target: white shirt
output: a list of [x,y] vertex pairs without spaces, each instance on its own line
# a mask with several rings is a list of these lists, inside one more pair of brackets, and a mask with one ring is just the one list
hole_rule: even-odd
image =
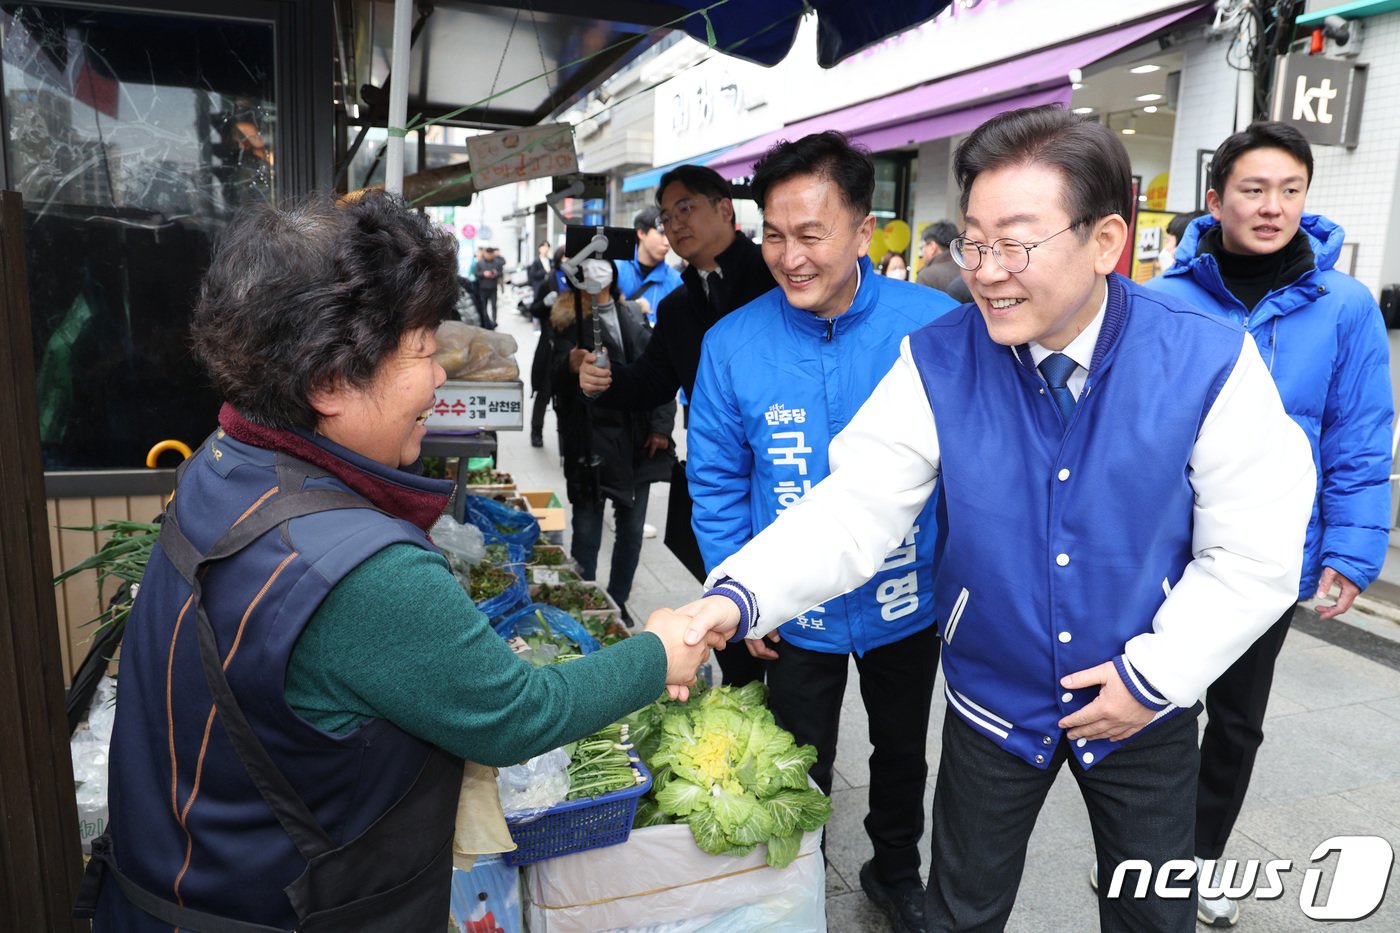
[[710,294],[710,282],[709,277],[712,275],[718,278],[723,278],[722,269],[716,265],[715,269],[707,271],[696,269],[702,284],[704,292],[708,298]]
[[[1244,649],[1238,638],[1252,630],[1249,641],[1261,634],[1296,597],[1301,567],[1303,538],[1314,495],[1315,475],[1307,438],[1287,414],[1253,340],[1243,338],[1238,359],[1202,426],[1188,462],[1194,491],[1192,559],[1154,618],[1152,632],[1131,638],[1125,650],[1131,664],[1174,704],[1189,707]],[[900,542],[932,492],[940,467],[939,440],[933,411],[905,337],[898,360],[829,449],[832,473],[711,574],[709,584],[726,575],[742,583],[755,597],[760,614],[748,637],[761,637],[782,623],[867,581]],[[1238,625],[1219,625],[1222,617],[1237,621]]]
[[1034,363],[1038,368],[1041,362],[1052,353],[1059,352],[1073,360],[1077,365],[1065,384],[1077,402],[1082,393],[1097,344],[1107,304],[1108,293],[1106,289],[1104,298],[1096,315],[1086,327],[1063,350],[1055,351],[1047,348],[1036,342],[1030,342],[1029,349]]

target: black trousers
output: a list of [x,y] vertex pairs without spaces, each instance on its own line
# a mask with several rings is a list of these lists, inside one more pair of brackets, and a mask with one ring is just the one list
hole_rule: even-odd
[[[1048,768],[1042,770],[1003,750],[948,709],[944,722],[942,747],[933,805],[931,863],[926,909],[929,931],[1002,931],[1014,905],[1026,858],[1028,842],[1040,810],[1061,767],[1067,759],[1087,807],[1098,856],[1100,930],[1193,933],[1195,926],[1195,898],[1167,899],[1154,896],[1150,884],[1147,898],[1105,898],[1116,865],[1126,859],[1146,859],[1155,867],[1170,859],[1190,859],[1192,838],[1190,816],[1193,811],[1197,768],[1197,706],[1134,737],[1087,770],[1072,753],[1071,742],[1062,737]],[[1125,891],[1134,889],[1138,873],[1129,873]]]
[[1245,799],[1257,754],[1263,740],[1263,724],[1275,667],[1297,606],[1290,607],[1207,691],[1205,705],[1208,721],[1201,741],[1195,829],[1195,855],[1204,859],[1220,859]]
[[[935,625],[899,641],[855,656],[861,694],[868,717],[871,746],[869,798],[865,827],[874,848],[874,866],[877,877],[886,884],[919,879],[920,856],[916,846],[924,831],[924,794],[928,770],[926,752],[928,721],[940,645]],[[819,755],[810,775],[824,793],[830,795],[842,701],[847,680],[848,655],[816,652],[781,641],[776,647],[779,658],[768,663],[769,705],[779,723],[793,734],[797,743],[815,745]]]
[[482,321],[482,326],[487,329],[495,329],[497,325],[497,286],[493,284],[489,286],[478,284],[478,308]]
[[768,662],[752,656],[744,645],[736,644],[714,653],[713,656],[721,671],[723,684],[736,687],[740,687],[752,682],[764,680]]

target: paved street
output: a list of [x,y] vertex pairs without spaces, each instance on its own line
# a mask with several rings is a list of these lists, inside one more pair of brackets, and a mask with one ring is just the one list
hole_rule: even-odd
[[[1400,627],[1389,614],[1352,611],[1353,622],[1321,623],[1311,611],[1300,611],[1279,663],[1253,786],[1228,852],[1230,858],[1290,859],[1294,868],[1282,875],[1285,893],[1273,901],[1248,900],[1243,906],[1239,933],[1312,930],[1322,925],[1305,917],[1298,904],[1306,868],[1322,868],[1324,897],[1339,859],[1335,854],[1313,866],[1309,857],[1320,842],[1339,835],[1375,835],[1400,848],[1400,652]],[[1038,933],[1097,930],[1095,897],[1086,880],[1094,852],[1087,817],[1073,780],[1066,771],[1054,786],[1031,841],[1025,875],[1008,930]],[[862,825],[868,786],[868,732],[852,665],[843,715],[834,794],[835,813],[828,827],[827,916],[831,931],[885,931],[887,924],[860,891],[856,873],[871,853]],[[638,620],[655,608],[684,602],[697,595],[697,585],[657,537],[645,543],[629,609]],[[513,474],[520,488],[564,491],[552,411],[546,421],[544,449],[530,448],[527,432],[501,432],[499,466]],[[1400,930],[1400,893],[1392,892],[1374,915],[1347,928],[1360,931]],[[519,339],[521,368],[527,372],[536,339],[529,325],[502,302],[501,325]],[[928,744],[928,760],[936,766],[943,711],[939,678]],[[654,486],[649,509],[650,523],[663,530],[667,486]],[[608,566],[611,532],[605,533],[599,572]],[[922,844],[927,863],[928,832]]]

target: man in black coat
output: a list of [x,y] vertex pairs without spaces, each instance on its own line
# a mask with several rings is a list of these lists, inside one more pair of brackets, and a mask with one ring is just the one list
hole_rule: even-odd
[[[578,385],[597,407],[643,412],[674,398],[679,389],[691,394],[698,369],[703,336],[716,321],[776,286],[759,248],[735,229],[732,189],[719,174],[703,166],[683,165],[663,175],[658,190],[659,222],[673,249],[687,262],[681,287],[670,293],[657,307],[655,330],[648,347],[635,362],[599,369],[590,353],[578,373]],[[683,471],[678,470],[672,479],[665,542],[701,583],[705,578],[705,568],[689,522],[691,505]],[[762,677],[761,664],[742,651],[716,653],[726,683],[740,685]]]

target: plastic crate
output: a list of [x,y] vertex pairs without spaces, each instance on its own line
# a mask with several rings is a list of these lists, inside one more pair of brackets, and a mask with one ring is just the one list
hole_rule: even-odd
[[507,818],[508,828],[518,847],[515,851],[502,854],[502,859],[510,866],[524,865],[560,856],[622,843],[626,841],[630,833],[639,798],[651,788],[652,775],[640,760],[633,756],[631,764],[643,777],[642,783],[590,799],[564,802],[546,811],[543,815],[529,821],[517,821]]

